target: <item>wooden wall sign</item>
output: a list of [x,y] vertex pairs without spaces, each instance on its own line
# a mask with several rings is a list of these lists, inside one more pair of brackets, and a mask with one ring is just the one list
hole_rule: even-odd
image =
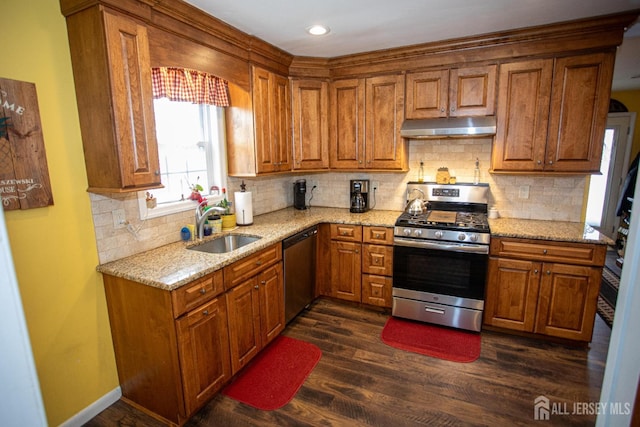
[[27,209],[53,205],[53,201],[39,111],[35,84],[2,78],[0,78],[0,193],[4,210]]

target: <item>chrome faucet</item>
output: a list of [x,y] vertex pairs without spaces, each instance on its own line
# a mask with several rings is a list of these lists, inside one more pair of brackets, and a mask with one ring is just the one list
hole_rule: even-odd
[[204,205],[206,205],[208,201],[204,200],[196,207],[195,218],[195,228],[197,235],[198,240],[204,238],[204,224],[207,219],[211,214],[218,213],[222,213],[227,212],[225,208],[214,206],[204,211]]

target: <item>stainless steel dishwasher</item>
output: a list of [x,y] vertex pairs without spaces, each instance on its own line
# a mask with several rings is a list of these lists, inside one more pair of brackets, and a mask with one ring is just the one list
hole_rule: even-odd
[[284,279],[285,297],[285,318],[287,324],[313,301],[314,296],[316,261],[316,256],[317,226],[313,226],[295,235],[283,240]]

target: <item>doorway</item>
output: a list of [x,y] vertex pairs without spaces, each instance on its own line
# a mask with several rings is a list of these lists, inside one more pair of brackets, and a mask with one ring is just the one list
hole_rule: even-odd
[[612,113],[608,114],[603,147],[600,175],[591,175],[589,181],[589,189],[585,222],[607,236],[615,240],[619,219],[616,215],[616,209],[623,183],[628,171],[634,126],[636,118],[636,112]]

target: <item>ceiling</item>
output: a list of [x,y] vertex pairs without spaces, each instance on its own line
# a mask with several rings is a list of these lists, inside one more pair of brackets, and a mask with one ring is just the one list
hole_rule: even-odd
[[[640,9],[640,0],[409,0],[324,0],[320,1],[300,0],[185,0],[189,3],[244,32],[259,38],[295,56],[331,57],[507,30]],[[617,55],[614,76],[614,90],[640,89],[640,23],[629,30]],[[315,23],[330,26],[330,34],[313,38],[304,30]]]

